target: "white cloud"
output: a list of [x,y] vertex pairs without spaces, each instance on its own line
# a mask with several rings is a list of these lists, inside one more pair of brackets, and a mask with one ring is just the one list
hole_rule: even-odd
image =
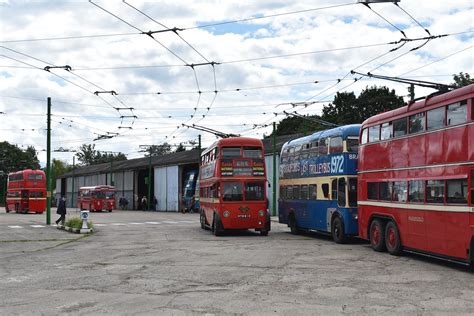
[[[109,34],[140,32],[87,2],[46,2],[28,1],[16,2],[0,1],[0,44],[57,66],[70,65],[74,73],[90,81],[85,81],[63,70],[55,69],[51,71],[85,88],[88,92],[41,70],[18,68],[26,65],[0,56],[0,111],[8,114],[0,116],[0,140],[25,145],[34,145],[38,149],[46,148],[44,132],[27,131],[28,128],[45,128],[45,116],[20,116],[27,114],[45,114],[48,95],[53,101],[53,146],[73,148],[92,141],[99,134],[107,132],[121,132],[121,137],[97,141],[96,147],[103,150],[122,151],[136,157],[139,145],[166,141],[176,143],[196,139],[200,132],[182,127],[183,122],[200,124],[224,131],[259,137],[271,129],[249,130],[249,126],[282,119],[272,114],[285,107],[274,108],[275,104],[305,100],[316,95],[312,100],[331,100],[334,93],[352,82],[347,80],[334,84],[354,69],[364,73],[380,66],[375,72],[394,77],[420,67],[406,76],[425,76],[424,80],[452,82],[452,74],[462,72],[474,73],[471,48],[439,62],[434,62],[473,45],[472,33],[435,39],[422,48],[389,62],[422,42],[409,43],[400,49],[370,63],[365,63],[388,52],[395,45],[383,45],[356,49],[336,50],[341,48],[386,43],[399,40],[402,34],[361,4],[350,5],[203,28],[191,29],[178,33],[210,61],[224,62],[287,54],[298,54],[290,57],[215,65],[216,87],[220,91],[207,116],[203,118],[214,97],[214,72],[212,66],[195,66],[201,95],[200,100],[194,72],[183,63],[201,63],[206,61],[172,32],[153,34],[156,39],[181,58],[176,57],[146,35],[132,35],[47,41],[7,42],[23,39]],[[347,1],[239,1],[167,1],[143,2],[129,0],[131,4],[167,26],[184,28],[236,19],[346,4]],[[435,35],[473,30],[473,17],[472,1],[464,0],[449,2],[404,0],[399,4]],[[405,31],[410,38],[427,36],[426,32],[392,3],[370,5],[374,10]],[[163,28],[122,3],[111,1],[94,1],[143,31],[155,31]],[[385,85],[395,89],[400,95],[406,94],[406,87],[395,83],[370,79],[351,84],[346,90],[358,93],[368,85]],[[49,64],[0,48],[0,54],[43,68]],[[131,125],[132,119],[119,117],[133,114],[126,110],[116,111],[111,107],[133,107],[138,118],[133,125],[133,130],[117,129]],[[110,95],[101,95],[110,105],[91,93],[100,89],[117,91],[123,104]],[[138,65],[149,66],[177,65],[173,67],[160,67],[87,70],[83,68],[125,67]],[[301,113],[320,113],[322,105],[313,105]],[[215,140],[215,136],[203,134],[204,146]],[[290,86],[285,84],[315,82],[321,83]],[[62,159],[71,159],[67,154],[53,154]],[[334,50],[312,54],[297,53]],[[133,94],[158,92],[163,94]],[[44,161],[45,156],[42,152],[39,157]],[[261,87],[283,85],[273,88]],[[427,90],[419,89],[420,94]]]

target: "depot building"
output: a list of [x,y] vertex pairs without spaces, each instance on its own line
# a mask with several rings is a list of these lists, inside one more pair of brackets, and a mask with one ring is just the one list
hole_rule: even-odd
[[[77,196],[80,187],[104,185],[113,185],[116,190],[116,204],[118,208],[118,201],[122,196],[129,202],[125,209],[135,210],[139,208],[139,200],[144,196],[148,197],[148,182],[151,186],[151,197],[155,196],[158,202],[156,208],[159,211],[177,212],[181,210],[186,176],[190,171],[199,169],[199,150],[190,150],[165,155],[140,158],[76,168],[72,171],[61,176],[56,181],[56,199],[66,196],[68,207],[77,207]],[[267,196],[269,203],[269,208],[273,209],[273,190],[275,189],[278,198],[278,182],[279,156],[282,146],[286,141],[296,138],[302,135],[287,135],[276,137],[276,154],[277,184],[276,188],[267,187]],[[263,139],[264,145],[267,181],[273,186],[273,147],[272,138]]]

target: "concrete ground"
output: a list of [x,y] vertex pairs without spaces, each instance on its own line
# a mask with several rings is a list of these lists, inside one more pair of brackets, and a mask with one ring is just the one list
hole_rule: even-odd
[[[216,237],[200,228],[198,214],[127,211],[118,211],[111,213],[94,213],[90,216],[95,225],[96,232],[88,236],[73,234],[45,225],[45,215],[5,213],[4,209],[0,209],[0,315],[49,315],[62,314],[85,315],[107,314],[116,315],[130,314],[143,315],[226,315],[243,314],[247,315],[374,314],[380,315],[421,314],[471,314],[474,310],[474,274],[464,267],[414,255],[398,257],[372,251],[368,245],[357,240],[345,245],[334,244],[329,238],[317,235],[291,235],[286,226],[274,222],[269,237],[263,237],[251,231],[233,233],[223,237]],[[68,210],[68,216],[78,214],[73,210]],[[52,222],[58,217],[53,211]]]

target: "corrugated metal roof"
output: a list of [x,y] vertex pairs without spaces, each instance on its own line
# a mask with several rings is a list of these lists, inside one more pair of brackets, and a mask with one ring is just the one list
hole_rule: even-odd
[[[148,156],[143,158],[140,158],[122,161],[114,161],[112,164],[112,168],[110,163],[106,163],[82,167],[77,167],[74,172],[75,177],[88,175],[109,173],[111,168],[113,172],[135,170],[148,168],[149,164],[149,160]],[[188,164],[193,163],[198,163],[199,159],[198,150],[190,150],[181,152],[168,154],[163,156],[153,156],[151,160],[151,165],[154,167]],[[292,135],[276,136],[276,152],[279,154],[284,143],[291,139],[294,139],[303,136],[302,134],[294,134]],[[263,140],[265,156],[266,155],[272,154],[273,150],[272,137],[270,137]],[[71,171],[60,176],[60,178],[67,178],[73,176]]]

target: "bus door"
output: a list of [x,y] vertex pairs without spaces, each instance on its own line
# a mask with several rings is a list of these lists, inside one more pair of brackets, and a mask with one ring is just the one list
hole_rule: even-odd
[[329,184],[325,190],[325,184],[323,184],[323,193],[325,196],[329,193],[324,191],[330,191],[330,195],[328,195],[329,201],[326,208],[326,229],[329,233],[331,230],[331,225],[332,215],[337,211],[338,207],[338,179],[336,178],[331,178],[330,181],[330,187]]

